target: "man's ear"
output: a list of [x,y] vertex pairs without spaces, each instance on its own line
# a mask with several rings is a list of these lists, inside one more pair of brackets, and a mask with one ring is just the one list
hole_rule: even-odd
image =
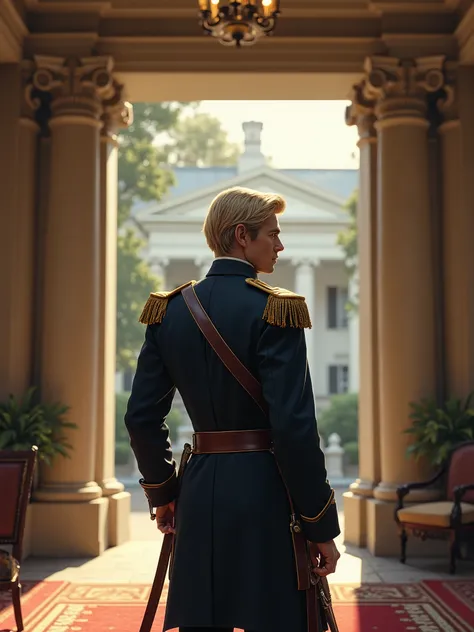
[[246,246],[248,242],[248,232],[246,226],[243,224],[238,224],[235,229],[234,235],[235,237],[236,243],[242,247]]

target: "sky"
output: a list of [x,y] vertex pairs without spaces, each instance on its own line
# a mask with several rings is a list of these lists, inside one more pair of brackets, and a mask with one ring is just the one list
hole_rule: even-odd
[[219,118],[231,141],[243,143],[242,122],[253,120],[263,122],[262,141],[262,151],[264,155],[272,157],[272,165],[276,168],[328,168],[333,169],[358,168],[359,158],[356,144],[358,139],[357,128],[346,126],[344,115],[348,101],[324,101],[202,101],[199,107],[199,111],[207,112]]

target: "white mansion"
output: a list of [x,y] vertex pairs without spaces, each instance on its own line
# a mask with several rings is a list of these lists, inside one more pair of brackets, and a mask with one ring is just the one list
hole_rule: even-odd
[[[348,217],[343,207],[348,198],[357,186],[358,170],[273,169],[267,165],[260,146],[262,123],[248,122],[243,124],[245,148],[236,167],[178,168],[174,170],[176,183],[164,200],[135,207],[133,215],[148,243],[146,257],[155,273],[161,278],[163,289],[171,289],[191,279],[197,280],[205,276],[213,259],[201,230],[206,211],[215,195],[228,187],[241,186],[282,194],[287,202],[287,209],[280,219],[284,249],[273,275],[259,275],[264,281],[305,295],[314,327],[306,332],[309,360],[317,406],[323,408],[332,394],[358,390],[358,326],[356,317],[349,317],[345,308],[348,294],[348,278],[345,270],[342,250],[337,243],[337,234],[347,225]],[[130,375],[117,379],[117,388],[130,388]]]

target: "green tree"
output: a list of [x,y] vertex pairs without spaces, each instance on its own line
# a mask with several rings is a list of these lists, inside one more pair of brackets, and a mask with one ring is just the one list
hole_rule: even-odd
[[136,201],[145,201],[160,200],[174,180],[172,173],[164,167],[163,153],[154,142],[157,136],[167,131],[177,124],[180,114],[187,104],[176,102],[168,103],[134,103],[133,123],[119,134],[119,147],[118,170],[119,190],[118,213],[120,226],[129,217],[131,208]]
[[200,167],[219,166],[231,166],[236,164],[240,151],[239,145],[229,141],[227,133],[222,127],[220,121],[213,116],[203,112],[198,112],[177,121],[176,125],[170,128],[169,132],[170,142],[166,145],[165,149],[169,163],[176,166],[196,166]]
[[358,439],[358,393],[347,393],[335,395],[331,398],[329,407],[320,413],[318,420],[318,426],[320,434],[322,435],[326,442],[332,433],[337,433],[341,438],[342,445],[351,442],[356,442]]
[[117,279],[117,354],[116,365],[118,370],[135,369],[136,355],[143,342],[144,330],[138,319],[145,300],[151,292],[159,289],[159,280],[151,273],[148,264],[141,258],[141,251],[144,245],[144,241],[138,237],[133,229],[129,228],[121,232],[118,238]]
[[151,103],[135,103],[133,123],[119,134],[118,178],[119,182],[118,222],[121,227],[118,239],[117,302],[117,369],[122,370],[135,367],[136,355],[143,341],[143,326],[137,321],[144,302],[149,292],[159,290],[159,280],[150,271],[141,254],[144,244],[133,229],[122,225],[129,218],[132,206],[139,201],[159,201],[174,182],[174,177],[167,165],[185,164],[189,166],[217,165],[235,162],[238,148],[227,140],[227,136],[218,119],[207,114],[195,112],[196,103],[167,102],[159,104]]
[[[338,237],[338,244],[342,247],[344,252],[345,266],[350,277],[352,278],[358,273],[358,246],[357,223],[358,190],[355,190],[346,203],[345,208],[349,216],[349,224],[344,230],[339,232]],[[358,296],[352,296],[347,308],[353,310],[357,309],[358,303]]]

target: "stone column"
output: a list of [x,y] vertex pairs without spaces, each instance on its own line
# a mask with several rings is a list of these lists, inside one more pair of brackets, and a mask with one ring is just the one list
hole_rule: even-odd
[[305,296],[311,320],[314,328],[305,330],[308,363],[311,373],[315,360],[314,334],[315,318],[316,314],[315,301],[316,298],[314,268],[319,265],[319,261],[310,259],[296,259],[292,262],[295,267],[295,293]]
[[[349,346],[349,392],[358,394],[360,385],[360,351],[359,346],[360,338],[359,333],[360,323],[358,307],[357,307],[348,314]],[[358,275],[351,277],[349,281],[348,295],[349,299],[352,303],[357,305],[359,290]]]
[[358,252],[358,313],[359,337],[359,477],[350,487],[350,491],[344,494],[344,509],[346,517],[345,538],[347,542],[365,547],[367,534],[367,513],[366,498],[373,496],[373,489],[380,480],[379,392],[377,301],[377,134],[375,128],[374,102],[363,95],[365,82],[353,87],[352,102],[346,112],[346,124],[357,125],[359,134],[358,146],[360,153],[359,182],[357,216]]
[[35,251],[37,141],[39,128],[35,120],[35,111],[37,104],[30,97],[29,91],[25,91],[25,76],[29,69],[13,64],[0,65],[0,84],[2,88],[2,115],[0,119],[0,232],[2,239],[0,254],[0,399],[4,400],[9,394],[22,395],[31,384],[32,374],[34,317]]
[[458,68],[457,86],[453,81],[446,88],[446,97],[439,102],[440,110],[443,116],[443,121],[439,128],[442,166],[443,212],[442,230],[443,235],[445,369],[447,395],[465,399],[474,386],[474,267],[472,263],[472,236],[474,232],[474,219],[473,206],[474,184],[472,166],[474,162],[474,122],[472,116],[474,105],[474,75],[473,68]]
[[150,262],[150,268],[153,274],[157,276],[160,280],[160,291],[163,291],[169,289],[167,284],[166,271],[168,267],[170,262],[168,258],[160,257],[153,257]]
[[[392,58],[374,57],[366,61],[367,76],[366,93],[375,100],[376,126],[378,134],[378,248],[377,296],[378,317],[380,445],[381,481],[374,490],[375,503],[369,504],[368,527],[368,546],[376,554],[394,554],[398,546],[393,518],[393,503],[396,499],[396,487],[403,482],[421,480],[429,473],[423,463],[405,457],[410,438],[402,431],[410,425],[409,402],[435,394],[435,334],[434,281],[429,185],[427,94],[439,91],[444,84],[443,57],[422,58],[405,62]],[[425,491],[410,493],[410,500],[422,500],[429,497]]]
[[129,539],[130,494],[124,491],[124,486],[115,477],[115,398],[117,274],[117,203],[118,181],[118,147],[117,132],[119,128],[127,127],[132,119],[132,106],[124,101],[122,96],[123,86],[114,81],[111,90],[110,96],[103,101],[102,127],[100,141],[100,231],[99,324],[98,375],[96,451],[96,480],[100,484],[104,496],[109,498],[108,525],[108,545],[117,545]]
[[207,274],[212,264],[213,260],[214,259],[210,256],[208,257],[201,257],[195,260],[195,264],[199,270],[199,279],[203,279]]
[[41,384],[43,397],[49,401],[59,401],[69,406],[68,420],[76,424],[76,429],[67,431],[67,437],[72,446],[70,459],[58,457],[51,468],[44,468],[42,484],[35,497],[39,502],[35,508],[34,554],[81,556],[101,554],[107,543],[107,516],[108,500],[102,496],[102,488],[96,482],[96,448],[99,339],[100,285],[100,159],[101,99],[109,93],[112,84],[111,59],[103,57],[72,59],[37,57],[33,84],[37,89],[50,95],[51,117],[49,123],[51,135],[51,152],[48,211],[46,224],[44,273]]

